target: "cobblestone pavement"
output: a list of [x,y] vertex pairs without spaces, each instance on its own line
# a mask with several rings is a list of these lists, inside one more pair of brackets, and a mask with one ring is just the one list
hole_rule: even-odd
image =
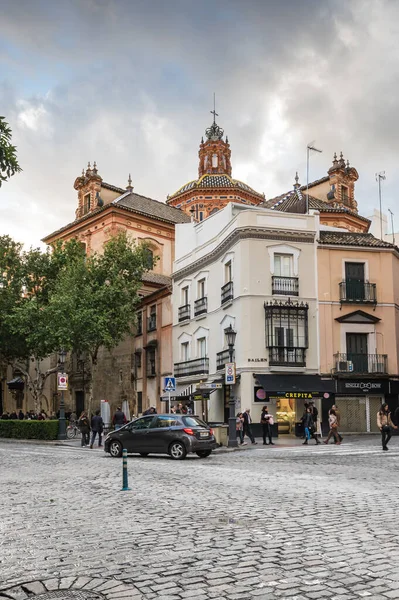
[[185,600],[314,599],[350,600],[360,598],[380,599],[399,598],[399,542],[397,531],[399,508],[399,438],[392,438],[390,452],[382,452],[377,438],[346,438],[341,446],[250,447],[247,451],[216,454],[205,460],[193,458],[176,463],[166,457],[128,457],[130,492],[120,492],[122,461],[108,457],[99,449],[42,445],[0,443],[0,600],[23,600],[27,598],[73,600]]

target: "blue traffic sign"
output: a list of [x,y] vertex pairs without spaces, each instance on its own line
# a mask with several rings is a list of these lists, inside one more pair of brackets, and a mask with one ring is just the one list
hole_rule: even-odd
[[176,381],[175,377],[168,377],[164,378],[164,390],[167,392],[171,392],[176,390]]

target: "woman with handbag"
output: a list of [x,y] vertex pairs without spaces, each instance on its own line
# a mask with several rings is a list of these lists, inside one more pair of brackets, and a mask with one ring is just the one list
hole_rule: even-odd
[[330,430],[327,439],[322,443],[327,444],[328,444],[331,437],[334,436],[335,442],[336,445],[340,445],[341,443],[338,431],[338,420],[334,409],[329,410],[329,422]]
[[384,403],[377,414],[377,425],[381,432],[382,438],[382,447],[383,451],[388,451],[387,445],[391,437],[391,428],[397,429],[397,426],[394,425],[391,419],[391,415],[388,404]]

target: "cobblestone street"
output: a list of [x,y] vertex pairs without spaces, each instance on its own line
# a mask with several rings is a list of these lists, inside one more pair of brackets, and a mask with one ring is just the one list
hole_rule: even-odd
[[389,452],[382,453],[379,437],[352,438],[348,435],[342,446],[295,446],[252,447],[245,451],[216,453],[206,460],[193,458],[176,463],[166,457],[128,457],[130,492],[121,492],[122,461],[108,457],[100,449],[0,442],[1,486],[0,598],[20,600],[34,595],[42,600],[60,598],[126,600],[150,599],[165,600],[207,600],[212,598],[234,600],[286,598],[291,600],[328,598],[340,600],[366,597],[376,599],[399,598],[399,544],[397,530],[399,507],[398,487],[399,438],[393,437]]

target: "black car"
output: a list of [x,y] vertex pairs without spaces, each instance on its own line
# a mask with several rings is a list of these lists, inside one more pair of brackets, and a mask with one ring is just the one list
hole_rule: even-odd
[[128,453],[138,453],[145,458],[149,453],[157,454],[168,454],[174,459],[184,459],[188,453],[195,453],[201,458],[207,458],[216,447],[216,441],[211,428],[204,422],[196,416],[179,414],[157,414],[140,417],[136,419],[119,429],[108,434],[104,443],[104,450],[114,457],[121,457],[123,449],[127,449]]

